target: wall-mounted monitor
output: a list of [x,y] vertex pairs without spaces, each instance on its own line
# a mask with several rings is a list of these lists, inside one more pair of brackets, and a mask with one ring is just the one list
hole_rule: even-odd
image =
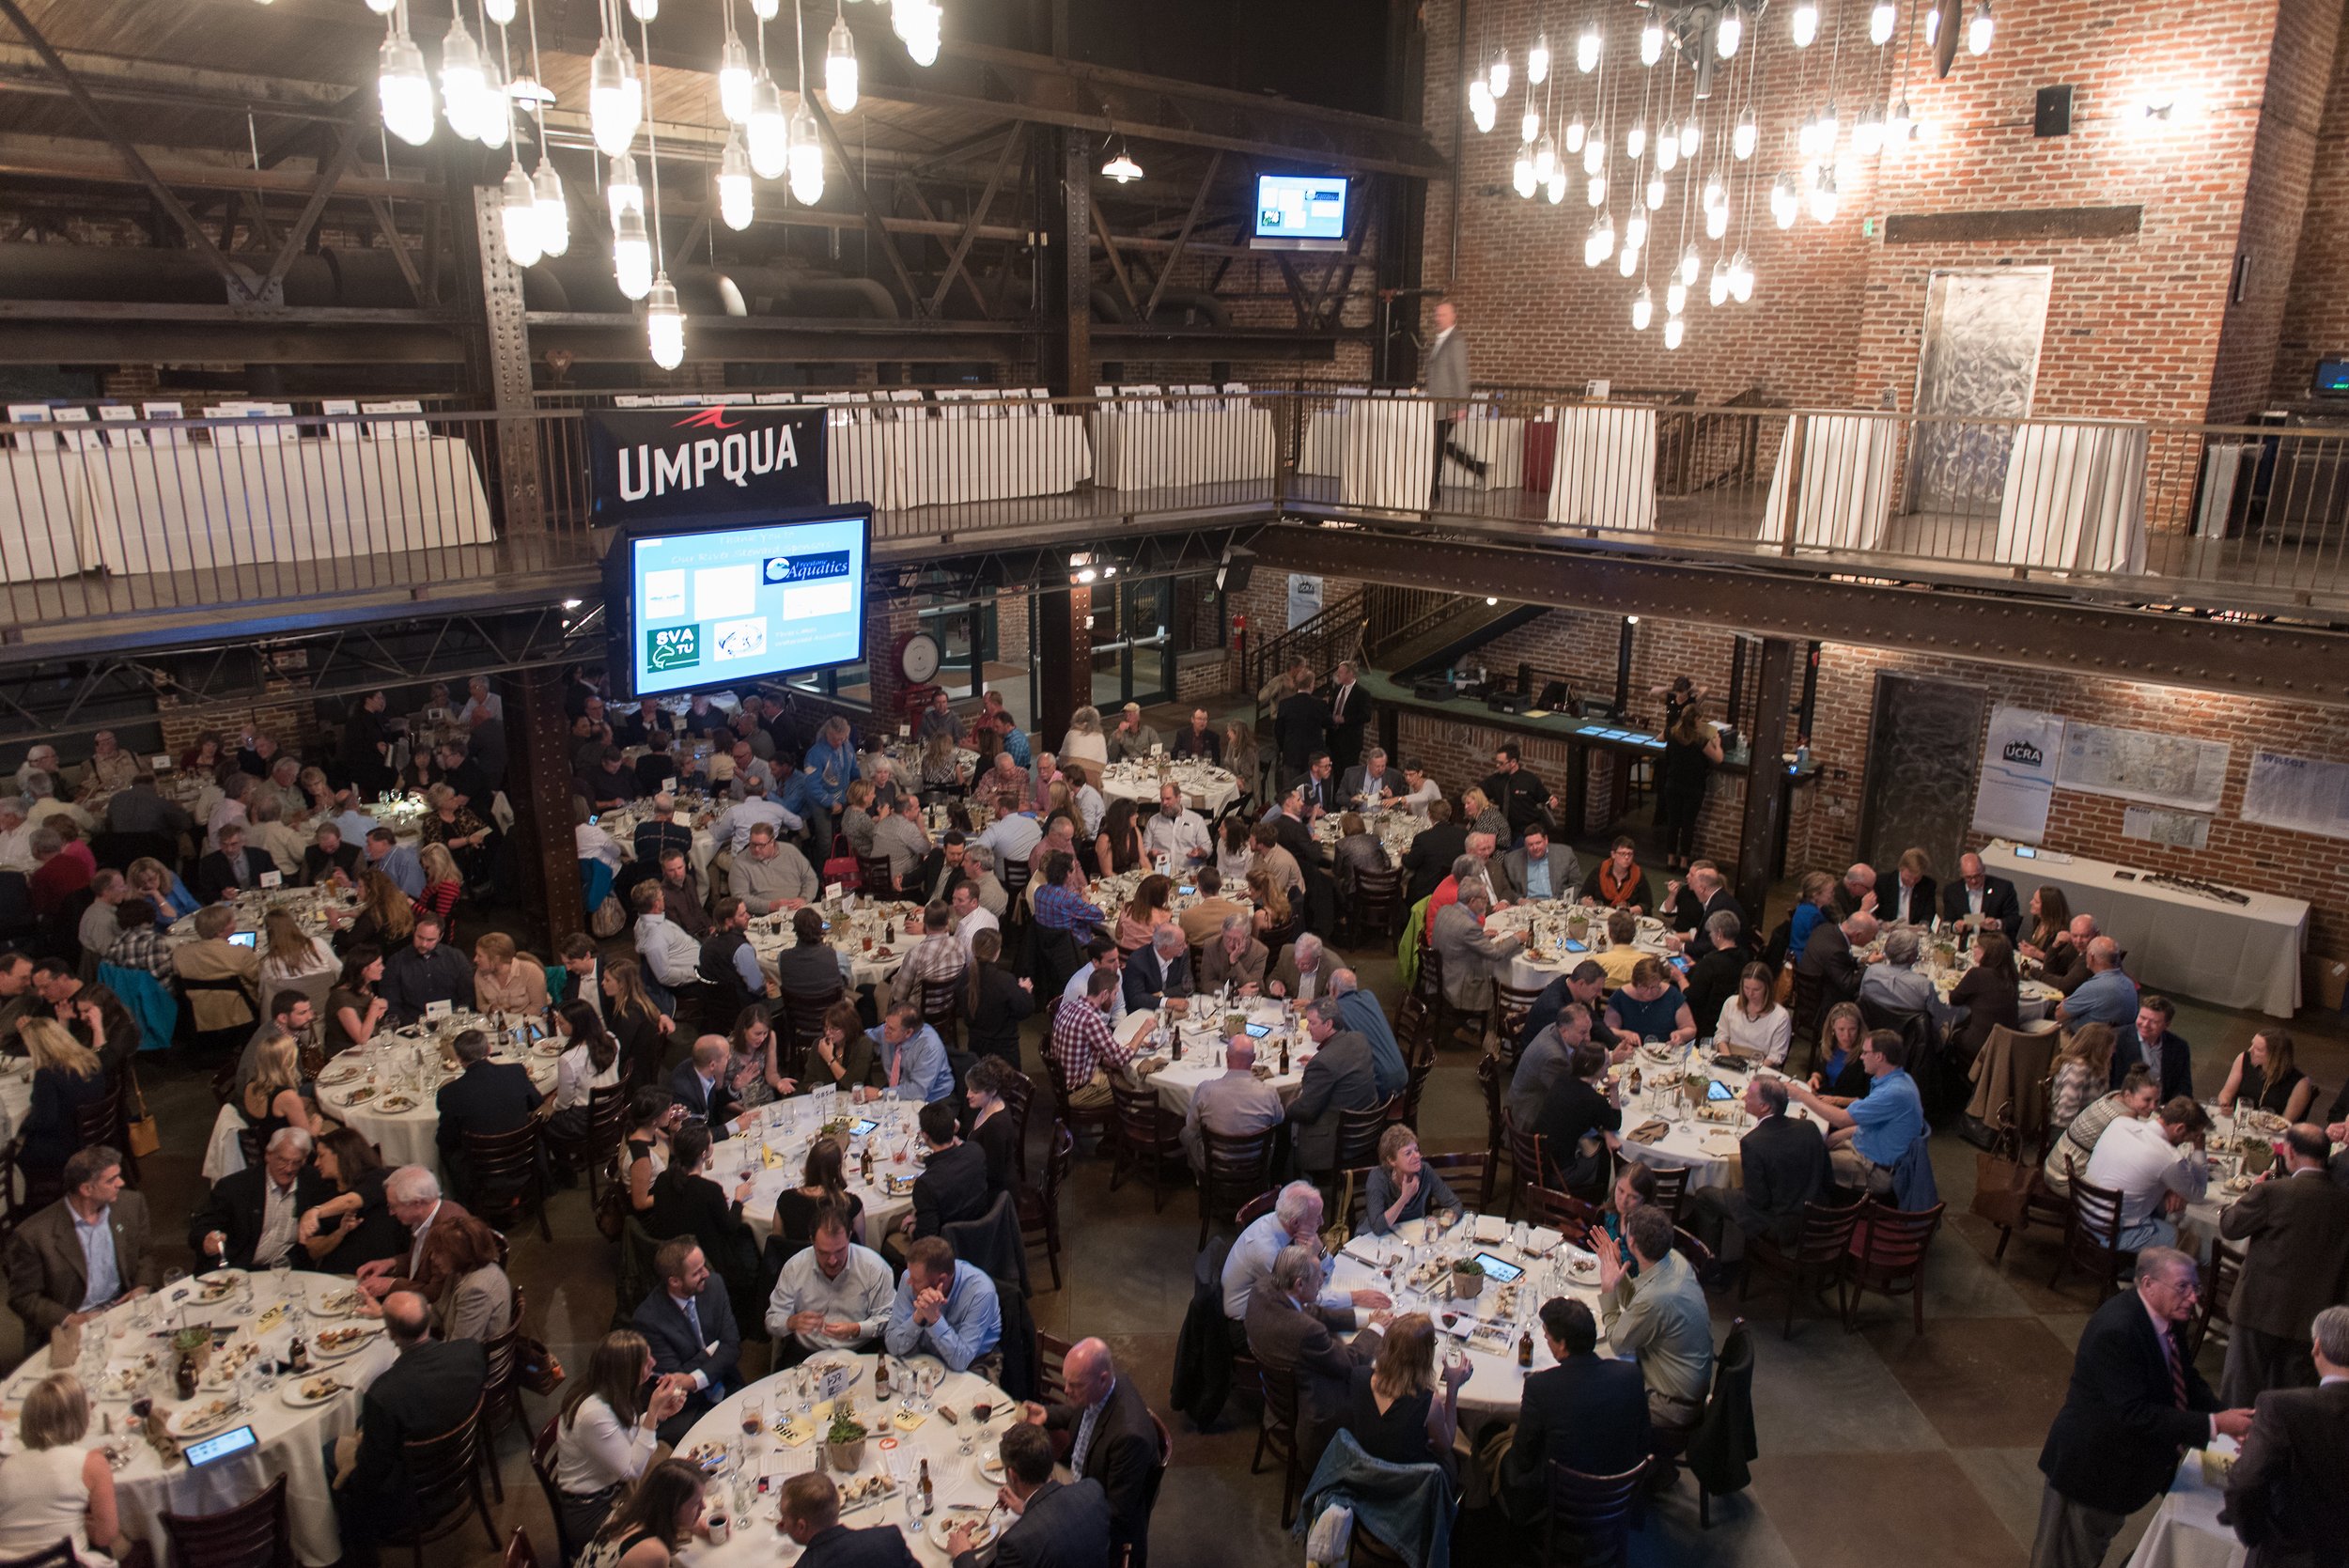
[[2327,397],[2349,397],[2349,358],[2323,358],[2317,364],[2312,381],[2313,396]]
[[622,525],[605,559],[605,587],[613,646],[610,666],[616,678],[624,672],[630,697],[743,684],[827,665],[860,662],[864,657],[865,581],[872,517],[870,506],[843,506],[816,513],[702,522],[648,520]]
[[1311,176],[1261,174],[1257,178],[1257,192],[1252,244],[1258,249],[1343,250],[1346,236],[1348,180],[1342,175]]

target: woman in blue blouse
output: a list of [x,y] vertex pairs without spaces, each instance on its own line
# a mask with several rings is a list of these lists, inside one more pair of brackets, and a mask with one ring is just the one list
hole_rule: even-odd
[[1799,901],[1790,919],[1786,961],[1790,965],[1799,963],[1809,936],[1822,919],[1828,916],[1836,886],[1835,879],[1824,871],[1807,874],[1800,886]]
[[195,912],[198,903],[179,877],[160,861],[150,858],[140,858],[132,862],[126,875],[133,893],[150,899],[157,908],[156,924],[161,928]]
[[1390,1126],[1380,1138],[1377,1165],[1368,1176],[1364,1228],[1369,1234],[1386,1234],[1410,1220],[1423,1219],[1431,1212],[1460,1211],[1463,1205],[1439,1174],[1425,1169],[1415,1131],[1399,1124]]
[[1683,992],[1672,983],[1662,960],[1645,956],[1634,967],[1630,983],[1614,993],[1607,1007],[1606,1021],[1610,1028],[1637,1041],[1662,1040],[1676,1046],[1693,1040],[1698,1031]]

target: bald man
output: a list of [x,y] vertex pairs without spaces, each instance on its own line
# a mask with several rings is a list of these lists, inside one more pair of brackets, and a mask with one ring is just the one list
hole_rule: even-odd
[[1109,1346],[1099,1338],[1088,1338],[1071,1348],[1065,1360],[1065,1382],[1069,1403],[1049,1407],[1029,1401],[1023,1404],[1024,1418],[1053,1435],[1057,1444],[1066,1434],[1067,1463],[1074,1475],[1100,1483],[1112,1506],[1112,1561],[1121,1547],[1132,1545],[1131,1568],[1145,1568],[1150,1498],[1159,1458],[1158,1429],[1143,1395],[1130,1380],[1120,1376]]
[[2056,1017],[2067,1031],[2075,1031],[2088,1022],[2103,1022],[2121,1033],[2131,1028],[2138,1011],[2138,987],[2122,970],[2119,945],[2108,936],[2097,936],[2087,944],[2083,955],[2088,976],[2058,1007]]

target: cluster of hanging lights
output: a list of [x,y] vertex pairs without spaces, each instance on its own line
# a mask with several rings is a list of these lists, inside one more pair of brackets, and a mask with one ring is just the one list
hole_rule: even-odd
[[[1594,270],[1612,260],[1624,279],[1641,279],[1630,311],[1632,329],[1644,333],[1656,320],[1650,244],[1673,219],[1672,174],[1686,164],[1677,202],[1678,241],[1666,269],[1664,344],[1675,350],[1685,339],[1687,300],[1702,280],[1711,306],[1751,302],[1758,282],[1746,245],[1762,174],[1755,161],[1763,147],[1757,82],[1769,0],[1692,0],[1677,7],[1657,0],[1638,21],[1639,103],[1635,113],[1622,69],[1608,54],[1604,15],[1621,8],[1615,0],[1585,0],[1590,13],[1573,38],[1574,82],[1555,78],[1545,0],[1524,57],[1526,88],[1510,182],[1518,197],[1562,206],[1574,186],[1577,159],[1592,217],[1584,237],[1583,262]],[[1776,227],[1789,229],[1807,212],[1818,225],[1833,224],[1840,213],[1838,158],[1872,159],[1906,145],[1919,129],[1903,93],[1888,112],[1872,103],[1847,125],[1838,115],[1835,91],[1843,85],[1838,6],[1864,6],[1875,61],[1859,66],[1858,86],[1871,89],[1888,76],[1888,50],[1901,23],[1897,0],[1777,0],[1789,14],[1786,36],[1799,53],[1819,42],[1824,11],[1833,46],[1824,103],[1781,135],[1794,164],[1770,181],[1766,202]],[[1477,53],[1465,92],[1469,116],[1480,133],[1493,132],[1514,80],[1506,46]],[[1970,54],[1986,54],[1994,36],[1990,0],[1973,0],[1964,40]],[[1935,44],[1941,12],[1935,0],[1910,0],[1909,25],[1922,16],[1928,50]],[[1630,172],[1620,187],[1611,176],[1610,153],[1618,142]],[[1806,57],[1794,99],[1799,102],[1812,84]],[[1629,192],[1621,226],[1615,218],[1617,191]],[[1561,128],[1553,116],[1563,95],[1569,116]],[[1708,271],[1698,231],[1716,252]],[[1695,81],[1682,88],[1684,68]]]
[[[508,26],[518,19],[517,0],[452,0],[454,17],[442,43],[439,94],[410,26],[410,0],[364,0],[370,10],[386,18],[387,34],[379,54],[379,96],[385,132],[411,147],[427,145],[442,116],[455,135],[511,154],[500,190],[500,229],[507,256],[520,268],[568,253],[570,226],[565,188],[549,156],[542,110],[553,99],[539,78],[535,0],[528,17],[529,71],[513,76]],[[657,365],[673,369],[683,358],[684,315],[660,256],[660,176],[648,73],[628,41],[626,20],[633,19],[645,58],[650,55],[648,30],[661,12],[661,0],[599,0],[600,38],[589,63],[588,115],[591,137],[604,163],[615,283],[627,299],[646,301],[649,353]],[[797,50],[795,106],[789,114],[766,61],[765,24],[778,17],[782,0],[746,0],[756,23],[756,59],[737,30],[734,0],[717,0],[724,8],[724,37],[716,64],[720,104],[729,131],[714,176],[720,220],[739,232],[754,219],[754,180],[786,180],[795,201],[813,206],[826,189],[822,134],[810,102],[800,0],[793,0]],[[841,0],[820,66],[824,96],[832,114],[850,114],[861,99],[859,62]],[[918,67],[935,63],[941,44],[943,10],[938,0],[872,0],[889,6],[893,30]],[[522,165],[517,116],[536,117],[538,151],[535,171]],[[646,141],[650,200],[632,150],[641,130]]]

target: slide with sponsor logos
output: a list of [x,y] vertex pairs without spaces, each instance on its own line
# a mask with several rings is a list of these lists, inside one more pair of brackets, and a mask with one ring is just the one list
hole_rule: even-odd
[[863,517],[636,536],[630,540],[630,584],[633,609],[633,691],[647,695],[734,682],[831,663],[854,661],[862,656],[866,527]]

